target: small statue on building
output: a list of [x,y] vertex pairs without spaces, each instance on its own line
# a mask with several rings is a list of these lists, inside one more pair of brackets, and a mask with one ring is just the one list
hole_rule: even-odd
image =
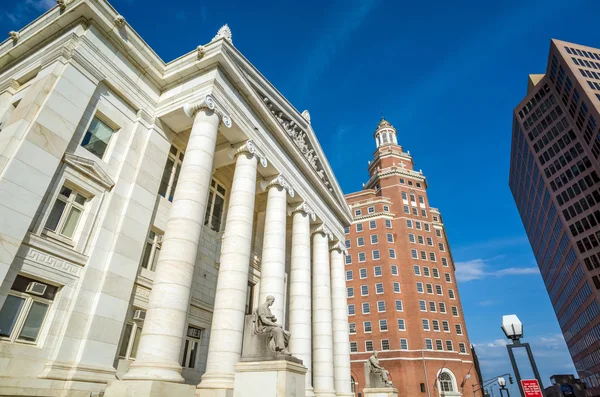
[[[387,387],[393,386],[389,378],[389,373],[386,369],[379,365],[378,352],[374,351],[372,356],[367,361],[369,372],[369,379],[371,374],[375,374],[377,378],[378,382],[376,383],[382,383]],[[370,387],[376,387],[379,385],[370,385]]]
[[292,355],[287,349],[291,335],[289,331],[284,330],[282,325],[277,324],[277,318],[272,313],[270,309],[276,299],[273,296],[269,295],[263,304],[260,304],[255,312],[255,334],[269,334],[270,338],[269,346],[273,352],[286,355]]

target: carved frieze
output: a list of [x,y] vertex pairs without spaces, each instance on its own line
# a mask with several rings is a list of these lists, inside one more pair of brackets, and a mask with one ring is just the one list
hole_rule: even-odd
[[34,248],[30,247],[26,254],[26,259],[41,265],[53,268],[73,276],[79,276],[82,268],[80,265],[75,264],[63,259],[59,258],[47,253],[38,250]]

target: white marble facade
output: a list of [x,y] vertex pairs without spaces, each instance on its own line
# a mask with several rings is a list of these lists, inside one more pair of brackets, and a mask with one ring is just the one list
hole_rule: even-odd
[[307,366],[305,395],[348,396],[350,392],[349,350],[343,266],[343,227],[352,221],[341,191],[311,127],[309,112],[299,112],[235,49],[229,28],[225,25],[211,41],[169,63],[164,63],[109,4],[102,0],[58,0],[56,6],[0,44],[0,324],[0,396],[97,396],[114,385],[126,384],[133,395],[234,396],[235,368],[240,358],[244,319],[268,294],[277,298],[272,311],[292,333],[289,350]]

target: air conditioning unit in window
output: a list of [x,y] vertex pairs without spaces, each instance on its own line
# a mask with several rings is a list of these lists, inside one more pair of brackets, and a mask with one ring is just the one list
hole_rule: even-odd
[[135,321],[144,321],[146,316],[146,311],[144,310],[137,310],[134,312],[133,319]]
[[190,327],[188,327],[187,335],[190,337],[199,339],[201,336],[201,329]]
[[46,292],[47,286],[47,285],[41,283],[35,282],[30,282],[26,288],[26,292],[35,295],[42,296]]

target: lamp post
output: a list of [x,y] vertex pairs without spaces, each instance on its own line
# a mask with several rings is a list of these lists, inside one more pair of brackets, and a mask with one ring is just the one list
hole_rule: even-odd
[[541,393],[543,394],[542,382],[529,344],[527,343],[523,343],[519,340],[523,337],[523,325],[515,314],[502,316],[502,325],[501,327],[507,338],[511,339],[513,344],[507,344],[507,348],[509,356],[518,384],[520,392],[522,397],[526,397],[523,388],[523,386],[517,364],[514,356],[513,349],[518,348],[525,348]]
[[507,397],[511,397],[510,396],[509,390],[506,387],[506,380],[503,378],[505,377],[498,377],[497,382],[500,388],[500,397],[504,397],[503,392],[504,391],[506,391],[507,395]]

